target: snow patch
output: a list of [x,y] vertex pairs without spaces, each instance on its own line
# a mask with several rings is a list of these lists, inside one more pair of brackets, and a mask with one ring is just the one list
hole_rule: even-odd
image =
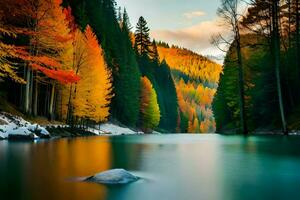
[[126,128],[110,123],[104,123],[106,124],[101,124],[100,127],[100,131],[104,132],[105,133],[110,133],[114,135],[124,135],[122,134],[126,135],[137,134],[141,134],[141,132],[137,132],[132,130],[128,128]]
[[43,127],[37,124],[32,124],[29,122],[20,117],[11,115],[12,114],[2,112],[1,114],[0,112],[0,120],[6,125],[0,125],[0,138],[2,139],[6,139],[10,136],[27,136],[31,138],[38,138],[37,134],[38,135],[43,136],[49,136],[49,132]]

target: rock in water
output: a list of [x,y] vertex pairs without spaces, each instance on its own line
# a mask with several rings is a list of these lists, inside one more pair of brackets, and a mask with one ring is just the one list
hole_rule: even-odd
[[113,169],[95,175],[90,177],[86,178],[86,181],[98,183],[107,184],[125,184],[137,181],[140,178],[136,176],[135,176],[129,172],[123,169]]

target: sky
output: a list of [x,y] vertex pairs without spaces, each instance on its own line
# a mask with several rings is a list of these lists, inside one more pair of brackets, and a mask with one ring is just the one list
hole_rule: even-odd
[[126,8],[129,15],[132,26],[135,27],[139,17],[143,16],[146,20],[151,31],[151,37],[157,40],[161,40],[166,42],[184,47],[206,56],[211,56],[220,57],[224,56],[224,53],[210,43],[211,39],[211,36],[220,33],[227,33],[226,27],[219,25],[221,24],[217,16],[216,12],[221,0],[117,0],[118,5]]

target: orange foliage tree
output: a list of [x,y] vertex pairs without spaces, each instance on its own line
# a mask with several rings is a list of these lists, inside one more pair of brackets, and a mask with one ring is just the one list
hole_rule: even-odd
[[[54,101],[56,88],[56,82],[64,84],[77,82],[80,78],[72,71],[64,70],[62,56],[70,45],[67,44],[71,42],[71,35],[65,19],[66,17],[61,8],[62,0],[17,0],[15,1],[3,0],[0,7],[4,10],[6,18],[17,29],[17,33],[26,36],[29,42],[24,45],[28,53],[28,55],[21,57],[26,61],[24,78],[26,82],[23,98],[23,108],[26,113],[37,115],[37,110],[40,99],[44,99],[47,100],[48,113],[52,116],[53,114]],[[40,82],[44,85],[49,85],[47,94],[50,93],[49,97],[40,97],[38,92],[40,88]],[[24,24],[27,26],[21,26],[18,24]]]
[[18,66],[17,63],[13,60],[17,59],[21,59],[24,57],[28,56],[28,54],[25,50],[24,48],[14,45],[8,44],[2,41],[2,37],[7,36],[15,38],[17,37],[17,33],[16,30],[12,29],[9,27],[5,26],[2,22],[1,12],[0,14],[0,77],[8,77],[17,82],[25,84],[26,83],[24,79],[18,75],[17,68],[18,70]]
[[[99,44],[97,39],[90,26],[87,26],[84,35],[79,32],[76,33],[76,42],[74,55],[75,55],[74,62],[75,60],[74,66],[76,66],[76,72],[81,78],[79,82],[75,85],[74,90],[71,91],[72,95],[71,103],[73,108],[72,114],[78,119],[90,120],[95,122],[99,122],[106,121],[109,114],[109,107],[112,96],[112,78],[110,70],[107,67],[104,58],[104,52]],[[68,90],[64,90],[63,96],[65,96],[65,103],[61,109],[65,110],[66,115],[67,104],[67,100],[69,96]]]

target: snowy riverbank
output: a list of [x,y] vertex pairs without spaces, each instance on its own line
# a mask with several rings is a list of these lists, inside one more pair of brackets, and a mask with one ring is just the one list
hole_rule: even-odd
[[1,114],[0,112],[0,139],[18,138],[23,139],[47,138],[51,137],[48,131],[43,127],[37,124],[33,124],[27,121],[20,117],[11,115],[12,114],[2,112]]
[[127,134],[125,135],[140,134],[144,134],[144,133],[139,131],[135,131],[131,129],[126,127],[122,127],[118,125],[108,122],[108,123],[101,124],[100,127],[100,131],[105,134],[106,133],[108,133],[114,135],[120,135]]
[[72,137],[81,136],[104,135],[126,135],[143,134],[143,132],[139,132],[126,127],[122,127],[118,125],[108,122],[100,125],[93,128],[88,128],[83,130],[78,128],[71,128],[66,125],[57,125],[49,123],[49,124],[43,126],[33,123],[27,121],[20,117],[12,115],[11,114],[2,112],[0,115],[0,139],[35,139],[39,138],[62,137]]

